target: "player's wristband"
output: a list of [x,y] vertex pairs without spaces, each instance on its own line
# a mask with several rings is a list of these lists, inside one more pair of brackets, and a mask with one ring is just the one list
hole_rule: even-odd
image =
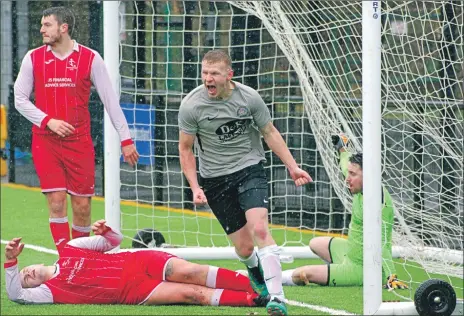
[[133,140],[131,138],[129,139],[123,140],[121,143],[121,147],[125,147],[126,146],[131,145],[133,144]]
[[42,121],[40,127],[42,129],[46,129],[48,123],[51,119],[51,117],[47,115]]
[[15,259],[15,260],[10,262],[6,262],[4,263],[4,267],[5,269],[8,268],[12,267],[16,265],[17,265],[18,262],[16,258]]

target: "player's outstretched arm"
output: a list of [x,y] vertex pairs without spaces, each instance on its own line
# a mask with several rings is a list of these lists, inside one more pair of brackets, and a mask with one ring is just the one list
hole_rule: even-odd
[[299,168],[295,160],[289,150],[279,131],[275,128],[271,121],[259,130],[263,136],[265,141],[269,147],[282,161],[287,167],[292,178],[297,186],[303,185],[313,181],[310,175],[305,171]]
[[21,237],[15,238],[8,242],[5,248],[5,261],[4,265],[5,273],[5,278],[7,295],[10,300],[22,304],[48,304],[53,303],[53,297],[51,291],[44,285],[34,288],[23,288],[21,285],[20,274],[18,268],[17,258],[21,253],[25,245],[21,243]]
[[102,219],[95,222],[92,226],[92,230],[96,236],[88,237],[83,237],[71,240],[68,244],[74,247],[79,248],[87,249],[101,252],[105,252],[111,250],[120,245],[123,238],[122,234],[106,225],[106,221]]

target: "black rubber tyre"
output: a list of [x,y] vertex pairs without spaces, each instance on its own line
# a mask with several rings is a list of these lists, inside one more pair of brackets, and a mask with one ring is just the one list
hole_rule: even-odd
[[415,293],[414,298],[415,307],[420,316],[448,316],[452,314],[456,306],[456,294],[452,286],[448,283],[442,280],[436,279],[430,279],[421,284]]
[[147,248],[160,247],[161,245],[165,243],[165,239],[163,235],[161,233],[154,229],[148,228],[140,230],[139,230],[135,236],[132,242],[132,248]]

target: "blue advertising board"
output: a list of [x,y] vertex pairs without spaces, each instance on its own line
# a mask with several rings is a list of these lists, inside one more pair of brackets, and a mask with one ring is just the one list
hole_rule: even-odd
[[[130,131],[130,133],[133,139],[138,152],[140,156],[138,164],[147,165],[153,165],[155,157],[155,140],[155,107],[148,104],[143,104],[121,103],[121,107],[126,118]],[[121,161],[123,161],[122,154],[121,156]]]

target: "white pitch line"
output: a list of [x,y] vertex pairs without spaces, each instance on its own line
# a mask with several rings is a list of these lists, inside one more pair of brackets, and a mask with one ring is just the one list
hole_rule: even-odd
[[[321,312],[327,313],[333,315],[357,315],[343,310],[338,310],[322,306],[314,305],[296,301],[291,300],[287,300],[287,304],[290,305],[302,307],[310,309]],[[58,255],[58,251],[39,246],[27,244],[25,244],[25,248],[34,250],[40,252],[42,252],[50,254]],[[2,244],[6,244],[10,241],[0,240]]]
[[303,307],[317,311],[327,313],[333,315],[357,315],[343,310],[338,310],[322,306],[314,305],[300,302],[291,300],[287,300],[287,304],[289,305]]
[[[50,254],[58,255],[58,252],[55,250],[50,249],[39,246],[32,245],[28,244],[25,244],[25,248],[34,250],[40,252],[42,252]],[[1,240],[1,244],[6,244],[10,241]]]

